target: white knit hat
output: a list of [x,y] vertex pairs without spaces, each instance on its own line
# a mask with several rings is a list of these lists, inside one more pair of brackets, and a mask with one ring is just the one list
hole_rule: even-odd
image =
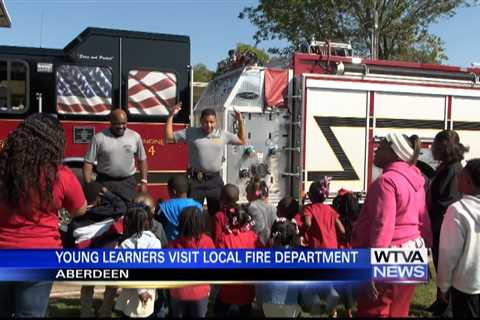
[[409,144],[404,135],[399,133],[390,133],[386,136],[386,140],[390,143],[392,149],[397,156],[402,160],[406,162],[410,161],[414,155],[414,150]]

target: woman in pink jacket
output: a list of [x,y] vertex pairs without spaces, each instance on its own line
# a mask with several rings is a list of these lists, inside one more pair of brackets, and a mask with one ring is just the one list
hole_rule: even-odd
[[[383,170],[382,175],[370,185],[364,205],[352,231],[352,248],[376,248],[405,247],[418,248],[430,246],[431,240],[430,222],[426,207],[424,185],[424,178],[415,165],[420,152],[420,139],[415,135],[408,137],[402,134],[390,133],[380,144],[374,155],[374,164]],[[408,317],[410,302],[415,290],[415,285],[411,285],[387,283],[373,283],[364,288],[364,292],[359,292],[357,298],[358,308],[358,317]]]

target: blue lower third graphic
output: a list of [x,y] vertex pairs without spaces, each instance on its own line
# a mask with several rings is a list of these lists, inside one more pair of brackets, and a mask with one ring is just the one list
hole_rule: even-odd
[[[398,254],[397,250],[386,257],[394,256],[394,260],[372,255],[370,249],[335,250],[307,249],[294,250],[252,249],[225,250],[221,249],[204,250],[182,249],[136,250],[98,249],[100,250],[0,250],[0,281],[32,281],[47,280],[70,281],[80,280],[174,281],[238,281],[247,282],[270,281],[361,281],[424,282],[428,281],[428,265],[423,256],[416,254],[421,258],[413,259],[415,251]],[[380,249],[384,251],[393,249]]]

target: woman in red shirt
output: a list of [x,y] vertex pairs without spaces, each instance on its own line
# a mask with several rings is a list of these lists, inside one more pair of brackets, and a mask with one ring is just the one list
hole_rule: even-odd
[[[227,216],[227,223],[224,227],[217,243],[217,248],[228,249],[252,249],[259,246],[257,235],[253,230],[253,221],[246,211],[237,206],[234,211]],[[224,285],[220,287],[215,304],[215,316],[223,316],[227,315],[231,305],[238,305],[240,313],[242,317],[249,317],[252,311],[251,304],[255,296],[254,285]]]
[[[205,232],[202,217],[202,213],[197,207],[186,207],[181,214],[179,223],[180,233],[180,237],[170,242],[168,247],[173,248],[208,249],[214,249],[215,247],[211,238]],[[172,316],[176,318],[179,317],[204,318],[207,312],[210,289],[210,285],[199,285],[197,286],[187,286],[170,290],[172,312]]]
[[[84,214],[86,210],[86,202],[81,186],[73,172],[62,164],[65,139],[63,129],[60,123],[55,117],[45,114],[34,114],[23,121],[6,139],[4,146],[0,152],[0,249],[61,248],[61,240],[58,228],[59,224],[58,211],[62,207],[68,210],[71,216],[78,216]],[[1,282],[0,287],[0,317],[44,317],[48,303],[52,282]]]

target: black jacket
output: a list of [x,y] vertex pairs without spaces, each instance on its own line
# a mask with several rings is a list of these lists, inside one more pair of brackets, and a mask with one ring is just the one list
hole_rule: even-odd
[[429,213],[433,229],[436,229],[440,230],[444,215],[449,205],[461,199],[461,194],[458,190],[457,182],[459,174],[463,167],[460,161],[449,164],[441,164],[437,169],[430,185],[429,200]]
[[[124,200],[117,195],[110,191],[106,191],[103,196],[100,203],[88,209],[85,215],[73,218],[68,226],[67,231],[63,238],[63,246],[66,248],[71,248],[75,247],[75,240],[73,236],[73,231],[78,228],[90,225],[91,224],[113,218],[115,220],[125,215],[127,210],[127,206]],[[116,241],[120,235],[114,235],[107,237],[99,237],[92,245],[92,247],[102,247],[113,241]]]

